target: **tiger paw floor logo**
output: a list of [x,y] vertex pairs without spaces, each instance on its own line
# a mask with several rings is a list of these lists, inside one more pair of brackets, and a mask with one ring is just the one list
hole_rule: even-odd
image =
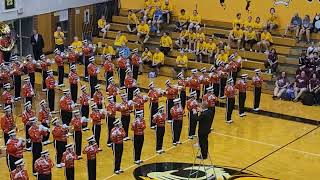
[[285,5],[287,8],[292,0],[274,0],[274,5]]

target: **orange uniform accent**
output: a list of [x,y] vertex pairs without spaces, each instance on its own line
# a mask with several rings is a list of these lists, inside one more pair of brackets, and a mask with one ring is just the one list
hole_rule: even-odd
[[133,54],[131,58],[132,65],[136,66],[140,66],[139,65],[141,61],[141,57],[137,54]]
[[13,101],[13,97],[11,93],[9,91],[5,90],[2,94],[3,103],[8,104],[15,102]]
[[92,160],[96,159],[96,155],[98,152],[98,148],[97,144],[93,144],[95,145],[88,145],[84,148],[83,153],[83,154],[87,154],[87,160]]
[[32,86],[30,82],[26,83],[24,83],[22,87],[22,91],[23,97],[32,97],[34,95],[34,91]]
[[229,71],[227,71],[229,70],[223,67],[218,67],[218,74],[220,78],[228,78]]
[[226,85],[225,90],[225,96],[228,98],[234,98],[235,96],[235,87],[230,85]]
[[38,126],[31,126],[28,131],[30,138],[32,142],[42,142],[43,136],[46,136],[47,135],[47,131],[45,131],[41,130]]
[[115,117],[116,115],[117,109],[118,111],[116,104],[117,103],[109,103],[106,108],[107,110],[108,116]]
[[209,108],[210,107],[215,107],[215,105],[218,100],[218,98],[211,92],[206,93],[203,97],[203,101],[206,102],[207,102]]
[[92,123],[94,124],[101,125],[101,121],[103,117],[103,114],[99,111],[92,111],[90,114],[90,118],[92,119]]
[[48,76],[45,81],[46,85],[48,89],[54,89],[56,85],[56,82],[54,76]]
[[122,69],[126,69],[127,60],[124,58],[121,57],[117,59],[117,63],[119,68]]
[[18,158],[23,158],[23,154],[25,146],[19,139],[14,139],[10,138],[7,142],[6,146],[6,150],[7,154],[9,154],[11,156]]
[[124,79],[124,84],[126,87],[127,88],[131,88],[136,86],[136,81],[133,77],[129,76],[126,76],[125,81]]
[[161,113],[156,113],[153,118],[152,121],[154,123],[156,123],[157,127],[165,127],[165,123],[167,119],[167,114],[165,113],[159,114]]
[[123,138],[126,137],[126,134],[123,128],[117,127],[113,127],[115,128],[112,128],[111,132],[110,136],[111,134],[111,139],[113,143],[118,144],[122,144],[123,142]]
[[133,110],[133,106],[132,105],[128,105],[130,104],[126,101],[124,102],[122,102],[117,108],[119,109],[117,110],[121,112],[121,115],[126,115],[126,116],[130,115],[131,111]]
[[263,81],[263,79],[259,76],[253,76],[252,80],[252,84],[256,87],[262,87]]
[[45,157],[41,157],[35,161],[34,165],[35,171],[39,174],[45,175],[49,175],[51,173],[51,169],[52,169],[54,165],[51,159],[50,158],[48,159],[43,158]]
[[201,84],[206,85],[210,85],[211,83],[211,79],[209,75],[210,74],[203,74],[201,81]]
[[98,68],[95,64],[91,63],[90,63],[87,68],[88,70],[89,77],[90,76],[97,76],[98,72]]
[[73,168],[74,166],[74,160],[78,159],[77,158],[77,156],[75,152],[69,152],[65,151],[63,154],[62,159],[62,163],[64,163],[65,168]]
[[40,62],[41,70],[43,71],[47,71],[48,69],[49,63],[45,60]]
[[112,61],[106,60],[103,65],[104,71],[107,72],[113,72],[114,70],[114,63],[113,65]]
[[70,111],[68,112],[72,111],[73,107],[72,106],[73,102],[70,96],[63,96],[60,100],[60,109],[66,111]]
[[10,82],[11,77],[10,76],[10,72],[6,70],[2,70],[2,72],[0,74],[0,78],[2,83],[5,84]]
[[68,62],[71,63],[76,63],[77,59],[78,59],[78,55],[74,52],[69,52],[68,57]]
[[149,89],[148,96],[149,97],[151,102],[155,103],[159,101],[159,97],[161,97],[161,95],[157,90],[153,89],[151,89],[150,91]]
[[26,125],[30,124],[29,123],[29,119],[33,117],[35,117],[35,111],[31,110],[24,110],[22,114],[22,122]]
[[147,99],[144,99],[144,97],[140,95],[136,95],[133,99],[134,105],[135,110],[144,110],[144,103],[148,102],[147,101]]
[[108,94],[110,96],[116,96],[118,93],[118,88],[113,84],[109,84],[107,88]]
[[171,108],[170,112],[173,120],[178,120],[182,121],[183,120],[184,110],[183,111],[182,107],[178,106],[175,106]]
[[56,55],[54,59],[56,64],[58,65],[56,66],[64,66],[63,57],[59,55]]
[[201,84],[200,80],[198,76],[194,76],[194,74],[188,82],[189,87],[192,89],[196,90],[200,90],[201,86]]
[[27,170],[24,169],[20,170],[14,169],[16,170],[14,170],[10,172],[10,180],[29,180],[29,176],[28,175]]
[[25,66],[27,70],[27,73],[34,73],[36,68],[36,64],[34,62],[30,61],[28,61]]
[[45,108],[41,107],[41,109],[39,111],[39,115],[38,120],[42,123],[44,123],[49,124],[50,122],[50,120],[52,116],[50,112],[50,109],[49,108]]
[[187,81],[182,79],[179,79],[177,84],[179,85],[177,86],[181,86],[181,91],[185,91],[187,85]]
[[218,74],[212,74],[210,78],[211,83],[214,84],[219,84],[219,81],[220,79]]
[[92,48],[88,47],[89,46],[84,46],[82,50],[84,56],[89,56],[91,54]]
[[13,67],[12,75],[17,76],[18,75],[22,75],[22,70],[23,66],[20,64],[18,64],[14,63],[12,69]]
[[82,92],[82,93],[79,98],[80,98],[80,103],[82,106],[87,105],[89,105],[90,95],[88,93]]
[[232,62],[229,62],[229,64],[228,68],[230,72],[237,72],[239,67],[238,68],[238,63],[234,61],[230,61]]
[[65,127],[64,129],[61,125],[59,126],[57,126],[53,127],[52,132],[52,133],[54,140],[63,142],[67,142],[67,137],[68,131]]
[[74,131],[81,131],[82,129],[82,123],[81,118],[77,117],[73,117],[71,120],[71,122],[70,122],[74,129]]
[[142,119],[136,118],[132,124],[131,130],[132,129],[134,131],[134,135],[144,135],[144,129],[146,129],[146,124],[144,120]]
[[10,131],[14,128],[15,128],[15,123],[13,118],[12,115],[10,115],[4,114],[1,118],[1,128],[4,133],[8,133]]
[[78,76],[77,72],[70,71],[69,76],[68,74],[68,79],[70,84],[78,84],[79,78],[79,74]]
[[172,87],[167,87],[166,90],[166,95],[167,99],[175,99],[178,95],[178,88]]
[[198,100],[193,99],[189,99],[187,102],[187,109],[190,111],[197,110],[197,109],[199,106],[198,102],[196,101]]
[[246,83],[242,80],[238,80],[235,86],[235,88],[239,90],[239,92],[246,92],[246,91],[248,87],[247,83]]
[[93,99],[94,103],[98,104],[96,105],[101,105],[104,98],[102,92],[100,91],[95,91],[95,93],[93,95]]

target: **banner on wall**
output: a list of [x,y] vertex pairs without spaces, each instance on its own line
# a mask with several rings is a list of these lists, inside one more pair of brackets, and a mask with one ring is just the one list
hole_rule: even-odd
[[16,8],[16,5],[15,2],[16,4],[15,0],[4,0],[4,10],[11,10]]
[[292,0],[275,0],[274,5],[285,5],[287,8]]

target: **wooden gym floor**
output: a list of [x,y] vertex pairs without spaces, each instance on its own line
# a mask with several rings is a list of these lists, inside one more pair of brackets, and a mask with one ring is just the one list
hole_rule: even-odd
[[[266,177],[281,179],[299,180],[303,179],[312,180],[319,179],[320,174],[319,170],[320,166],[320,144],[319,140],[320,136],[320,130],[318,126],[300,122],[297,122],[250,113],[244,118],[239,118],[235,109],[233,116],[234,123],[228,126],[224,121],[225,108],[217,107],[214,123],[214,132],[209,135],[209,151],[214,164],[219,166],[228,167],[234,167],[246,171],[252,171]],[[149,128],[145,129],[145,140],[142,155],[145,164],[164,162],[179,162],[192,163],[195,157],[193,152],[196,151],[193,146],[197,142],[187,139],[188,123],[185,117],[181,137],[183,144],[176,147],[172,146],[170,126],[167,123],[164,144],[165,153],[159,156],[155,152],[155,136],[154,131]],[[101,141],[103,151],[97,156],[97,179],[101,180],[114,179],[134,179],[133,170],[139,166],[133,165],[133,146],[131,141],[125,142],[122,167],[126,171],[120,175],[113,175],[113,157],[111,149],[105,145],[107,135],[106,126],[104,122],[102,130]],[[279,101],[273,101],[270,95],[263,94],[261,105],[262,110],[303,118],[317,120],[319,119],[319,107],[310,107],[304,106],[298,103]],[[76,162],[76,179],[81,180],[87,179],[86,164],[86,159],[84,155],[84,159]],[[40,92],[40,85],[41,79],[39,72],[36,76],[37,90],[37,95],[33,107],[38,110],[38,103],[41,98],[45,98],[45,93]],[[4,156],[0,161],[0,174],[4,180],[10,179]],[[30,179],[34,179],[31,174],[31,152],[25,152],[24,157]],[[64,170],[53,167],[53,180],[64,178]],[[146,87],[150,81],[144,73],[139,79],[139,86]],[[157,87],[164,88],[164,81],[168,78],[164,77],[159,77],[154,80]],[[54,161],[55,151],[52,144],[43,147],[50,150],[50,156]],[[252,107],[252,92],[248,92],[248,98],[245,106]],[[20,115],[22,105],[18,102],[15,115]],[[83,143],[83,147],[86,143],[85,138],[91,135],[91,131],[84,132]],[[21,118],[17,116],[17,123],[22,130]],[[24,137],[24,131],[18,133],[18,137]],[[56,97],[57,103],[62,91],[57,90],[59,97]],[[145,115],[148,126],[149,112]],[[3,138],[1,137],[0,142],[0,146],[3,146]],[[162,98],[160,104],[165,104],[165,99]],[[68,138],[68,143],[72,142],[72,138]],[[148,102],[145,107],[148,109]],[[102,85],[102,90],[106,87]],[[132,138],[132,131],[130,135]]]

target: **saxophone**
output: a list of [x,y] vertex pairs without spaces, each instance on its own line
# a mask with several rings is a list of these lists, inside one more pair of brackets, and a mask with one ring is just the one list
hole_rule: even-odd
[[0,50],[3,51],[11,51],[13,48],[15,44],[14,40],[10,37],[10,33],[11,31],[9,26],[3,22],[0,22]]

